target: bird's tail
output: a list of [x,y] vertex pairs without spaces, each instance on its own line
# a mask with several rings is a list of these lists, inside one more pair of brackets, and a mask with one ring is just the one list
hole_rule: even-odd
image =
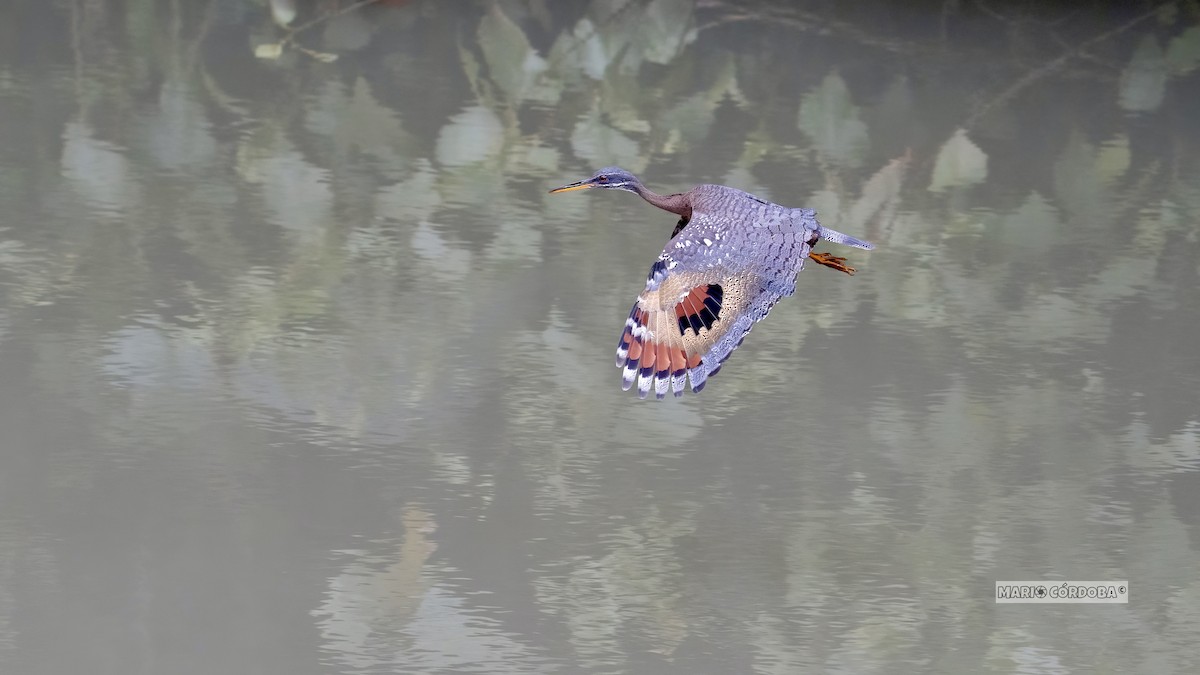
[[871,243],[831,229],[827,227],[820,226],[820,238],[830,242],[854,247],[866,250],[872,250],[875,246]]

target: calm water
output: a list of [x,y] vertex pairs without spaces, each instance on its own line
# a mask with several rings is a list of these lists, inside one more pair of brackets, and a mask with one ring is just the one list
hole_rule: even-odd
[[[0,671],[7,673],[1190,673],[1200,654],[1200,27],[1193,3],[1084,9],[1024,3],[737,3],[712,0],[496,3],[390,2],[329,17],[336,4],[241,1],[23,1],[0,6]],[[675,219],[624,193],[546,195],[547,189],[620,164],[663,192],[715,181],[819,212],[824,224],[877,242],[876,252],[847,251],[856,277],[813,266],[699,397],[644,403],[621,391],[611,356],[624,319]],[[1129,579],[1128,605],[995,605],[996,579]],[[285,29],[326,17],[282,44]]]

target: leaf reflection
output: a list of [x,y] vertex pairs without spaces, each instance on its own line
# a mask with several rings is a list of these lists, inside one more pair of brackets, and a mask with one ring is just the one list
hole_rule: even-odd
[[[50,607],[89,580],[62,561],[95,551],[120,588],[172,588],[175,578],[125,578],[129,549],[155,562],[187,557],[155,538],[141,502],[127,504],[128,538],[106,547],[48,548],[29,564],[28,541],[153,475],[188,519],[224,522],[213,547],[296,565],[289,584],[333,667],[359,671],[510,670],[646,672],[947,671],[1185,671],[1193,665],[1198,527],[1191,487],[1200,468],[1195,405],[1200,203],[1194,107],[1197,29],[1184,11],[1145,25],[1089,14],[1089,21],[1043,22],[1038,9],[1011,25],[969,3],[950,3],[933,15],[872,5],[823,7],[667,0],[614,3],[389,3],[328,27],[320,39],[339,59],[257,61],[247,44],[279,38],[307,5],[231,1],[204,11],[179,3],[45,3],[63,33],[0,69],[6,144],[0,150],[0,194],[11,209],[0,229],[0,351],[8,429],[42,423],[13,443],[14,506],[0,533],[0,560],[33,605]],[[546,195],[546,189],[615,163],[667,190],[715,180],[792,205],[818,208],[823,224],[877,241],[875,252],[849,252],[861,273],[851,278],[807,265],[794,298],[778,305],[702,395],[644,405],[622,394],[611,360],[621,323],[675,220],[625,194]],[[997,612],[981,589],[998,576],[1135,574],[1146,598],[1111,615],[1120,628]],[[113,611],[186,633],[175,604],[123,591]],[[0,597],[0,628],[87,646]],[[278,552],[260,542],[261,520],[277,528]],[[103,656],[146,648],[118,636]],[[270,605],[220,618],[276,615]],[[27,525],[51,501],[62,513]]]

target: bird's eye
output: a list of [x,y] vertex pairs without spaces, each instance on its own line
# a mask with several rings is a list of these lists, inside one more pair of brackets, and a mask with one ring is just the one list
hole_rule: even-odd
[[608,181],[608,177],[603,175],[597,178],[597,182],[604,183]]

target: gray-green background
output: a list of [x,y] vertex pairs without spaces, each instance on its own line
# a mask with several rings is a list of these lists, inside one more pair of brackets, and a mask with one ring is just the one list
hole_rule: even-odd
[[[1190,672],[1200,658],[1200,3],[840,2],[390,2],[330,16],[349,1],[298,3],[292,26],[327,17],[284,44],[287,4],[242,0],[25,0],[0,4],[0,670],[6,673],[1145,673]],[[699,397],[645,403],[621,392],[612,354],[624,319],[675,219],[624,193],[545,194],[606,164],[623,165],[663,192],[715,181],[818,212],[824,224],[877,242],[876,252],[848,251],[855,277],[813,266]],[[996,579],[1129,579],[1128,605],[994,605]]]

